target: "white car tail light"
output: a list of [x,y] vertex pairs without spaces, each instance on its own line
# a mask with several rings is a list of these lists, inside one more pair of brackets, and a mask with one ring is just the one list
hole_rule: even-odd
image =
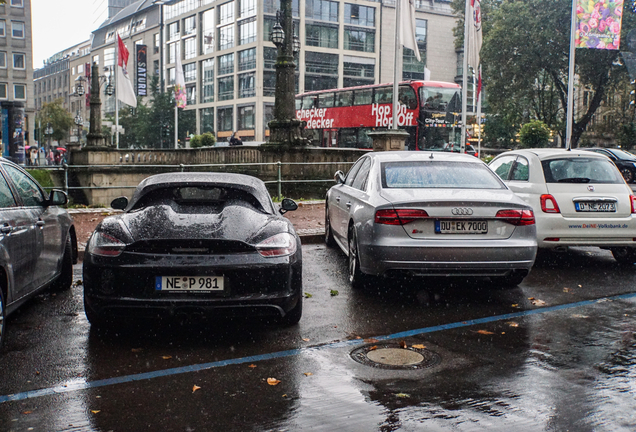
[[555,199],[552,195],[548,194],[543,194],[540,198],[541,208],[544,213],[560,213],[559,207]]
[[86,252],[93,255],[111,257],[119,256],[124,250],[126,246],[122,241],[110,235],[96,231],[91,237],[86,249]]
[[636,196],[632,195],[630,195],[631,207],[631,212],[632,214],[636,214]]
[[518,226],[535,225],[535,220],[533,210],[510,209],[508,210],[499,210],[496,215],[496,219],[509,223],[513,225]]
[[294,254],[297,249],[296,237],[289,233],[280,233],[266,239],[256,245],[257,250],[263,257],[281,257]]
[[425,210],[411,209],[386,209],[382,210],[376,210],[374,223],[390,225],[404,225],[419,219],[424,219],[429,217]]

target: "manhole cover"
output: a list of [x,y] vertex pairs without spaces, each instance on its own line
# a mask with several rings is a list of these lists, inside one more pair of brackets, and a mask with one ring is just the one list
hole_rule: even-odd
[[362,364],[374,367],[388,369],[421,369],[430,367],[436,365],[441,361],[441,357],[436,353],[427,349],[409,347],[403,348],[396,344],[385,344],[367,345],[358,348],[351,352],[351,357],[356,361]]

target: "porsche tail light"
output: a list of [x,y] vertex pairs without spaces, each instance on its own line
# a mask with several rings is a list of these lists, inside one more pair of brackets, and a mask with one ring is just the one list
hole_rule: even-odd
[[115,257],[120,255],[124,250],[126,246],[122,241],[110,235],[96,231],[91,237],[86,249],[86,252],[93,255],[109,257]]
[[631,207],[631,212],[632,214],[636,214],[636,196],[632,195],[630,195]]
[[297,251],[297,244],[295,236],[289,233],[280,233],[266,239],[256,245],[257,250],[263,257],[280,257],[292,255]]
[[424,219],[430,217],[425,210],[413,209],[385,209],[381,210],[376,210],[374,222],[378,224],[395,225],[404,225],[412,222],[418,219]]
[[548,194],[543,194],[540,198],[541,209],[545,213],[560,213],[559,207],[555,199],[552,195]]
[[509,209],[504,210],[499,210],[496,215],[496,219],[509,223],[513,225],[518,226],[535,225],[535,220],[533,210]]

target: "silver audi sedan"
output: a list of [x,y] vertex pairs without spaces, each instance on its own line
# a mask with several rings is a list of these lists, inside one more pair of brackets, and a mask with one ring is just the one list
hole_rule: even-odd
[[359,288],[379,277],[404,275],[423,276],[487,276],[500,287],[517,286],[529,272],[535,260],[537,249],[534,214],[532,208],[513,193],[487,165],[473,156],[460,154],[422,151],[414,152],[399,151],[369,153],[361,157],[352,167],[346,176],[340,171],[335,173],[336,184],[327,191],[325,211],[325,240],[328,246],[338,245],[349,258],[349,277],[352,287]]

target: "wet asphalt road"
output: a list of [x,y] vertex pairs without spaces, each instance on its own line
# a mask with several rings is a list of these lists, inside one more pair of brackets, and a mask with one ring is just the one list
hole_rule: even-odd
[[[81,285],[66,293],[40,295],[8,319],[7,343],[0,355],[0,431],[341,431],[511,431],[636,431],[636,267],[619,267],[608,252],[594,249],[576,249],[567,254],[541,254],[530,276],[516,290],[490,291],[488,281],[434,280],[393,281],[378,290],[358,292],[347,287],[345,255],[321,245],[304,246],[304,291],[312,296],[305,299],[305,313],[299,325],[289,328],[253,321],[190,323],[171,322],[155,327],[133,326],[117,333],[92,332],[83,314]],[[431,360],[431,367],[407,370],[384,369],[355,362],[350,352],[371,347],[399,349],[400,343],[416,347]],[[76,266],[76,279],[81,279],[81,265]],[[268,377],[281,381],[269,386]],[[421,288],[434,290],[429,296]]]

